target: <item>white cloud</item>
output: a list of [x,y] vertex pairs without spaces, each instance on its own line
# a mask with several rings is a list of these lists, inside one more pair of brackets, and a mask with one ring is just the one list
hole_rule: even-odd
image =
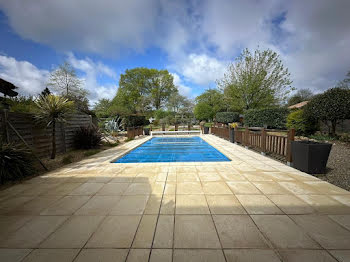
[[177,88],[178,86],[179,92],[180,94],[186,96],[190,96],[192,91],[192,89],[184,84],[180,77],[177,73],[169,73],[173,76],[174,80],[174,84]]
[[[115,71],[111,68],[101,62],[95,62],[90,59],[91,58],[79,59],[76,58],[73,53],[68,53],[68,60],[76,70],[82,71],[82,77],[84,81],[84,88],[89,91],[89,96],[90,104],[94,104],[96,102],[100,99],[104,98],[111,99],[115,96],[117,89],[116,84],[112,84],[117,82],[117,75]],[[109,78],[108,84],[102,85],[98,82],[98,77],[102,77],[101,76]]]
[[19,88],[18,91],[20,95],[36,95],[40,93],[45,88],[49,74],[49,71],[39,69],[34,65],[26,61],[17,61],[15,58],[6,56],[0,55],[0,78],[1,78],[12,83]]
[[206,88],[216,80],[220,78],[224,75],[226,68],[227,62],[220,61],[214,57],[211,57],[205,54],[190,54],[187,58],[182,61],[176,61],[176,64],[172,65],[173,68],[187,79],[192,82],[202,86]]

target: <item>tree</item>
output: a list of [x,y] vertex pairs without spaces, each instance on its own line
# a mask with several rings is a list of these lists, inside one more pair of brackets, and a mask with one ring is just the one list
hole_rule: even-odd
[[101,118],[102,117],[108,117],[110,116],[110,112],[111,101],[108,99],[100,99],[94,106],[94,110],[96,114],[96,116]]
[[[330,135],[335,136],[336,134],[336,127],[340,120],[350,119],[350,89],[346,88],[338,87],[329,89],[322,94],[316,95],[305,107],[304,111],[307,117],[321,121],[322,121],[328,126]],[[330,122],[331,126],[327,123]]]
[[82,81],[77,77],[75,69],[72,66],[69,62],[65,61],[65,62],[52,72],[51,72],[48,84],[48,86],[50,86],[55,90],[59,92],[60,94],[68,96],[71,95],[76,95],[80,94],[84,90],[80,87],[82,86]]
[[51,94],[51,91],[46,87],[40,94],[40,96],[46,96]]
[[294,105],[301,102],[310,100],[313,96],[313,93],[308,89],[300,89],[295,95],[291,96],[288,100],[288,106]]
[[74,101],[68,101],[65,97],[52,95],[48,95],[46,96],[42,96],[35,102],[38,109],[36,113],[36,119],[41,122],[45,123],[47,126],[51,126],[52,130],[52,148],[51,159],[54,159],[56,155],[56,122],[65,122],[66,114],[72,111],[74,106]]
[[197,96],[195,100],[197,104],[200,103],[204,103],[211,107],[212,108],[213,116],[211,119],[215,116],[217,112],[226,111],[227,111],[227,106],[225,103],[224,94],[217,89],[209,89],[204,92],[201,95]]
[[211,121],[215,115],[215,112],[214,112],[212,107],[206,103],[202,102],[198,102],[200,103],[197,103],[194,109],[194,115],[196,119],[201,121],[202,120]]
[[116,96],[112,102],[116,110],[130,113],[128,114],[143,113],[152,109],[158,110],[168,103],[167,102],[173,93],[177,92],[177,88],[173,85],[173,76],[166,70],[162,70],[143,68],[126,69],[125,73],[120,75],[119,88]]
[[265,50],[256,50],[252,54],[248,49],[244,49],[240,56],[236,60],[236,62],[229,65],[228,72],[224,75],[223,79],[217,81],[218,86],[224,92],[225,98],[229,104],[231,110],[241,112],[250,109],[254,109],[268,107],[279,104],[286,99],[286,97],[292,89],[291,84],[290,75],[288,71],[283,65],[277,53],[269,49]]

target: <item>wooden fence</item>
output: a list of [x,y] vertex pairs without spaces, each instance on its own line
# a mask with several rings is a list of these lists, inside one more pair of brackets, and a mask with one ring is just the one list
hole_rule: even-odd
[[[291,146],[291,141],[294,141],[295,131],[294,129],[288,130],[272,130],[261,128],[249,128],[247,127],[243,129],[235,127],[234,132],[234,138],[233,142],[239,143],[244,146],[252,148],[265,154],[271,154],[276,156],[280,158],[284,158],[288,162],[292,163]],[[213,134],[228,140],[230,139],[230,128],[225,126],[219,127],[214,126],[210,129]],[[284,132],[287,135],[283,135]]]
[[[52,128],[40,125],[36,122],[33,114],[25,113],[17,113],[2,111],[0,114],[0,130],[3,140],[16,143],[24,143],[16,133],[17,132],[39,157],[46,157],[50,155],[51,151],[52,135]],[[89,126],[92,122],[92,118],[90,115],[82,114],[75,114],[68,117],[66,123],[56,123],[56,139],[57,153],[65,152],[73,148],[74,141],[73,140],[75,132],[82,126]],[[6,125],[6,120],[8,124]]]
[[127,130],[127,137],[128,139],[132,139],[136,136],[143,135],[143,126],[138,126],[140,127],[128,127]]

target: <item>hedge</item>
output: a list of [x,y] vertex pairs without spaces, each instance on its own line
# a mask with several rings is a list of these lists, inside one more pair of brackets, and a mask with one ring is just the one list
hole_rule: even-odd
[[239,122],[239,113],[235,112],[218,112],[216,115],[216,121],[220,123],[224,123],[226,124],[235,122]]
[[288,129],[294,128],[296,132],[296,135],[309,135],[314,133],[318,128],[317,123],[314,119],[310,119],[304,114],[304,110],[300,109],[290,113],[287,118],[287,123],[286,125]]
[[244,115],[244,123],[246,126],[253,127],[265,127],[273,129],[285,129],[286,127],[286,119],[289,112],[290,111],[286,108],[268,108],[264,109],[252,109],[247,111]]

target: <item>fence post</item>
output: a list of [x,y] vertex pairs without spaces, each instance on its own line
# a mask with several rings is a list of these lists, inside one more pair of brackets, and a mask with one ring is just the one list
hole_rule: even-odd
[[245,132],[244,133],[245,135],[244,140],[244,144],[247,149],[249,145],[249,128],[247,127],[245,127]]
[[286,155],[287,165],[291,166],[292,161],[292,157],[291,146],[293,140],[294,142],[295,133],[295,129],[291,129],[288,131],[287,144],[287,153]]
[[165,131],[165,124],[162,124],[162,131]]
[[188,131],[191,131],[191,124],[188,124]]
[[177,130],[178,132],[178,125],[176,123],[174,128],[176,132]]
[[8,120],[8,109],[3,109],[2,120],[3,134],[3,138],[6,143],[9,143],[10,142],[8,128],[7,124]]
[[238,128],[236,125],[234,128],[234,143],[237,144],[238,129]]
[[262,127],[261,132],[261,153],[262,155],[266,155],[266,135],[267,133],[264,127],[263,129]]

